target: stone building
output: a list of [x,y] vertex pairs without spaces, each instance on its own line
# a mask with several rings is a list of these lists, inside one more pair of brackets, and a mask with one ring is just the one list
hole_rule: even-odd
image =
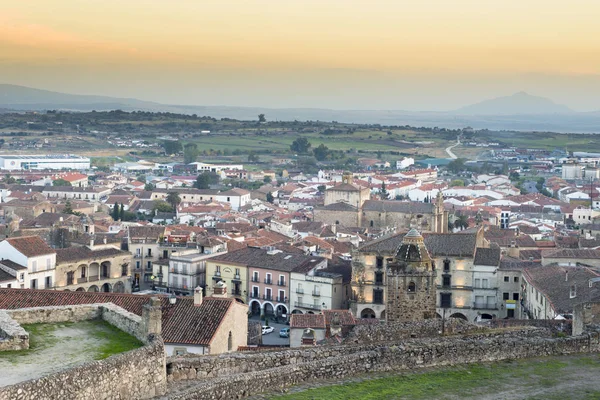
[[351,205],[359,209],[364,203],[366,201],[370,199],[370,189],[353,183],[352,173],[348,172],[344,172],[342,179],[342,183],[326,190],[325,193],[325,198],[324,202],[325,206],[341,202]]
[[403,240],[393,261],[388,263],[387,274],[387,287],[386,318],[387,322],[408,321],[416,321],[435,318],[436,314],[436,289],[435,282],[436,274],[435,265],[424,243],[424,239],[416,229],[411,229],[403,238]]

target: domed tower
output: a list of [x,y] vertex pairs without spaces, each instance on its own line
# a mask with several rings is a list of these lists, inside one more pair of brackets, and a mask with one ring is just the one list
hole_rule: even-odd
[[403,321],[415,321],[434,318],[436,314],[436,291],[435,280],[436,276],[435,265],[425,246],[423,236],[415,229],[411,229],[404,237],[393,262],[388,264],[387,277],[387,287],[386,318],[388,322]]

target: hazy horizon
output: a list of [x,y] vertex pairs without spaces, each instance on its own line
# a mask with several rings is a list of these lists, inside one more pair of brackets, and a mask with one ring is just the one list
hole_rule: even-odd
[[3,5],[0,17],[0,82],[60,92],[134,98],[168,104],[243,106],[249,107],[429,111],[449,111],[477,102],[522,91],[549,98],[576,111],[600,111],[600,38],[600,25],[596,24],[600,3],[583,0],[569,2],[531,0],[526,3],[510,0],[497,4],[467,0],[426,0],[416,4],[379,0],[367,3],[356,0],[316,0],[282,2],[273,0],[202,2],[183,0],[174,3],[157,0],[99,1],[57,0],[53,2],[32,0]]

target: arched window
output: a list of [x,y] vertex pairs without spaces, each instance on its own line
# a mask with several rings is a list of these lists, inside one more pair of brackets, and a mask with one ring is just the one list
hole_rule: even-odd
[[233,345],[232,333],[230,330],[228,337],[228,351],[232,351]]
[[414,282],[410,282],[408,286],[408,293],[415,293],[416,291],[416,284]]

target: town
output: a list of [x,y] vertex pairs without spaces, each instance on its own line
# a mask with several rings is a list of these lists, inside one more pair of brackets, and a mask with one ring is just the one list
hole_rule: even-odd
[[[416,145],[417,152],[400,155],[378,148],[344,162],[340,169],[339,157],[344,157],[324,144],[314,147],[304,136],[294,136],[289,148],[269,153],[234,151],[226,159],[206,151],[192,136],[172,131],[144,142],[81,128],[72,135],[120,138],[104,142],[115,148],[122,148],[119,158],[48,151],[59,138],[51,135],[45,146],[9,151],[22,142],[7,139],[0,154],[0,350],[27,351],[38,339],[21,326],[101,320],[134,339],[137,350],[109,357],[135,363],[140,356],[154,360],[143,366],[147,378],[129,385],[124,398],[149,398],[168,394],[169,398],[211,398],[213,390],[222,389],[223,398],[260,393],[260,388],[245,387],[241,379],[226,390],[208,369],[223,361],[231,373],[250,373],[274,381],[265,357],[290,357],[286,351],[306,360],[301,374],[277,382],[278,389],[308,380],[369,371],[355,359],[366,351],[355,344],[374,346],[399,340],[415,340],[413,345],[425,352],[421,339],[468,340],[465,334],[482,335],[501,342],[506,334],[524,338],[514,348],[536,347],[531,338],[579,338],[599,323],[593,311],[600,307],[600,153],[511,146],[486,139],[489,134],[468,128],[439,134],[447,138],[441,149],[433,149],[441,144]],[[33,396],[49,396],[28,383],[50,373],[72,376],[82,373],[59,348],[53,359],[34,371],[20,367],[0,378],[0,398],[25,390]],[[381,370],[391,357],[401,357],[388,347],[370,370]],[[322,361],[330,373],[315,374],[310,362]],[[397,136],[392,127],[383,127],[385,138]],[[69,397],[84,389],[85,382],[72,387]],[[445,364],[436,358],[421,361],[432,366]],[[323,355],[326,350],[344,357],[342,361]],[[597,351],[572,345],[569,352]],[[253,369],[240,369],[244,363],[261,363]],[[478,356],[465,351],[462,363]],[[269,127],[263,114],[258,119],[262,127]],[[214,356],[229,354],[234,358],[217,360]],[[130,147],[153,149],[142,154]],[[437,158],[419,152],[419,145]],[[116,367],[123,374],[128,367],[119,364]],[[60,133],[61,141],[74,137]]]

